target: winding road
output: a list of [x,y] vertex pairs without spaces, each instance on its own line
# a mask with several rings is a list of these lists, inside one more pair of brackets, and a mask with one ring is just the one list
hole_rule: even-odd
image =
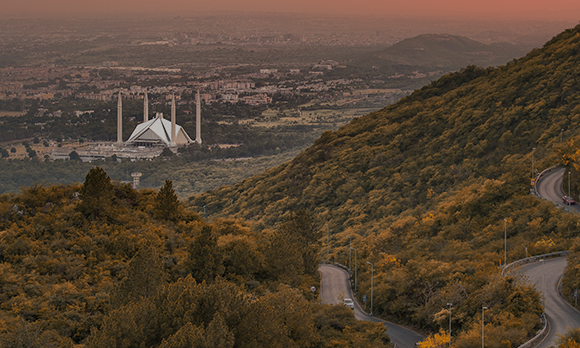
[[[535,346],[535,348],[544,348],[553,346],[559,335],[566,334],[569,328],[580,327],[580,312],[563,300],[558,291],[561,280],[567,263],[566,258],[556,258],[521,266],[520,271],[527,276],[531,283],[536,284],[536,289],[545,295],[545,313],[548,320],[548,327],[549,331],[546,337]],[[321,296],[324,303],[331,304],[340,304],[345,297],[354,298],[348,282],[348,273],[339,267],[322,264],[319,269],[321,276]],[[564,167],[543,175],[537,186],[537,191],[541,197],[569,211],[574,210],[580,213],[580,204],[569,206],[563,204],[562,178],[565,172]],[[416,343],[425,338],[415,332],[400,326],[380,320],[365,313],[356,301],[354,312],[356,319],[384,323],[392,343],[401,348],[414,348]]]
[[580,312],[571,307],[568,303],[561,298],[558,291],[559,283],[562,277],[567,262],[565,257],[549,259],[542,262],[537,262],[523,266],[520,270],[529,277],[530,282],[536,284],[536,289],[545,295],[545,313],[548,319],[549,325],[549,331],[547,336],[534,347],[539,348],[549,347],[553,345],[558,337],[556,336],[566,334],[569,328],[580,327]]
[[[348,281],[348,272],[340,268],[332,265],[322,264],[319,268],[321,279],[321,287],[320,292],[323,302],[327,304],[342,304],[342,298],[350,298],[355,299],[351,291]],[[397,348],[414,348],[416,343],[426,338],[420,335],[415,332],[405,328],[379,319],[365,313],[356,301],[354,312],[356,319],[374,322],[382,322],[387,329],[387,333],[392,343],[396,344]]]
[[[567,263],[566,258],[556,258],[530,264],[521,267],[521,271],[528,277],[531,283],[536,284],[536,289],[544,294],[545,298],[545,313],[548,319],[549,334],[534,347],[538,348],[550,347],[555,344],[558,335],[566,334],[569,328],[580,327],[580,312],[570,306],[559,294],[558,288]],[[545,199],[554,202],[557,206],[564,207],[568,210],[573,210],[580,211],[579,205],[571,206],[564,205],[561,197],[564,195],[562,188],[562,178],[565,172],[565,168],[560,168],[544,175],[538,183],[537,192]]]

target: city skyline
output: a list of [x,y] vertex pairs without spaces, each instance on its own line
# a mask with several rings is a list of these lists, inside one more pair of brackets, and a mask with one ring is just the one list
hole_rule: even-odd
[[170,0],[162,2],[151,0],[123,0],[119,1],[103,0],[98,2],[67,0],[25,0],[3,4],[3,17],[17,17],[28,16],[43,17],[63,15],[78,15],[85,16],[114,13],[121,14],[153,14],[168,13],[193,14],[203,12],[239,11],[250,12],[306,13],[313,14],[344,15],[401,16],[457,18],[513,19],[524,20],[528,19],[539,20],[580,20],[580,4],[574,0],[554,0],[548,4],[542,0],[512,0],[504,1],[496,0],[480,1],[442,0],[435,2],[428,0],[389,1],[363,0],[355,3],[344,0],[318,0],[313,2],[305,0],[286,1],[252,0],[239,1],[233,0],[198,1]]

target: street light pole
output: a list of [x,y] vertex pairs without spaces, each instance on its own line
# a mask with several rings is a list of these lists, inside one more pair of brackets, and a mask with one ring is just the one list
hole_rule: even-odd
[[569,188],[569,195],[567,196],[571,196],[571,193],[570,186],[571,188],[570,183],[570,176],[571,172],[569,170],[569,175],[568,182],[569,186],[568,184]]
[[562,141],[562,137],[564,129],[561,129],[560,136],[560,144]]
[[352,238],[350,236],[346,235],[347,238],[349,238],[349,266],[348,264],[349,278],[351,273],[352,253]]
[[374,271],[374,267],[373,263],[366,261],[368,262],[366,263],[371,265],[371,310],[370,315],[373,316],[373,289]]
[[504,258],[505,262],[504,267],[507,266],[507,219],[504,219]]
[[355,251],[355,295],[357,292],[357,252],[356,248],[351,247],[351,249],[354,249]]
[[536,148],[534,147],[532,150],[532,174],[531,178],[533,179],[535,177],[534,174],[534,152]]
[[329,227],[328,223],[325,223],[325,224],[327,228],[327,260],[326,262],[328,265],[329,261],[329,244],[330,246],[329,237]]
[[542,262],[542,299],[544,310],[545,312],[545,259],[541,259],[540,262]]
[[484,336],[485,338],[484,331],[484,311],[489,308],[485,307],[482,307],[482,348],[484,348]]
[[452,303],[447,303],[447,304],[449,307],[449,347],[451,347],[451,317]]

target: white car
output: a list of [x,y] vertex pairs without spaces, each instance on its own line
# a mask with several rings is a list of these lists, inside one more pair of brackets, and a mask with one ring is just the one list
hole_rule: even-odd
[[344,298],[343,301],[343,305],[344,305],[349,308],[352,309],[354,309],[354,301],[352,299],[348,298]]

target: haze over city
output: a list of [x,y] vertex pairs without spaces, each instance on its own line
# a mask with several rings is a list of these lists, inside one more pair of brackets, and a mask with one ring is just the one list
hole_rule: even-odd
[[21,16],[90,15],[107,13],[128,14],[136,14],[170,12],[190,14],[197,12],[232,11],[255,12],[277,12],[344,15],[405,16],[418,16],[451,18],[456,17],[502,19],[565,20],[577,20],[580,16],[580,4],[573,0],[557,0],[548,2],[541,0],[515,0],[503,1],[499,0],[477,1],[446,0],[436,1],[423,0],[395,1],[366,0],[354,2],[343,0],[319,0],[315,1],[301,0],[289,1],[252,0],[240,1],[232,0],[198,1],[171,0],[162,2],[150,0],[125,0],[121,1],[107,0],[98,1],[52,0],[46,1],[34,0],[4,3],[2,12],[4,17]]

